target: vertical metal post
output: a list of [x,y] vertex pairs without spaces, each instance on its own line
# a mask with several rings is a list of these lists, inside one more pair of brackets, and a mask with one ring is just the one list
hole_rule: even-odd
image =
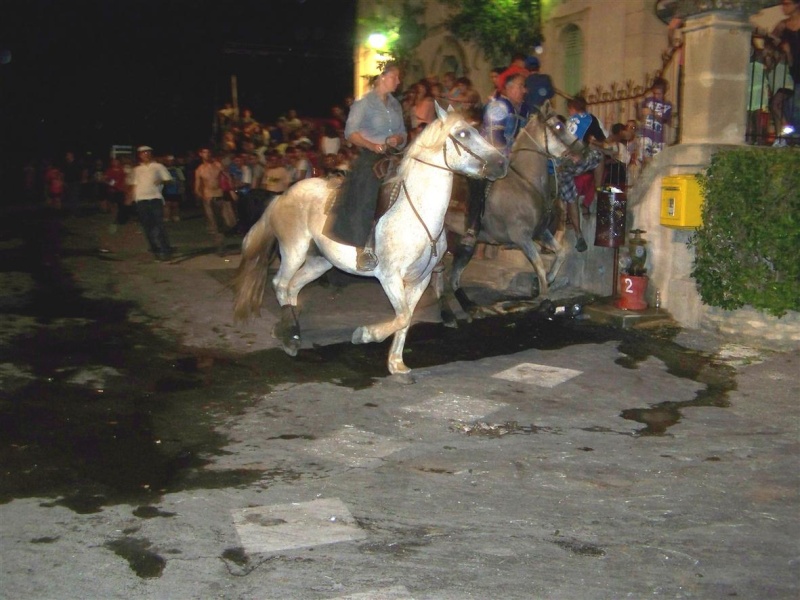
[[237,120],[239,114],[238,105],[238,84],[237,77],[235,74],[231,76],[231,90],[232,106],[234,110],[234,115]]

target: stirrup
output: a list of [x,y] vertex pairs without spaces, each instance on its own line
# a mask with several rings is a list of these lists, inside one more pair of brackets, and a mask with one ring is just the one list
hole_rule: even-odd
[[378,260],[372,248],[367,247],[358,249],[357,256],[356,267],[358,271],[367,272],[374,271],[378,265]]

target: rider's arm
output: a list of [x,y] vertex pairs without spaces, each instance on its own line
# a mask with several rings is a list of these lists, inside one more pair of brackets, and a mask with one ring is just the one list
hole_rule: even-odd
[[383,145],[374,143],[367,140],[359,131],[353,131],[347,139],[349,142],[358,147],[366,149],[376,153],[382,153],[385,149]]
[[505,104],[500,101],[492,101],[485,111],[482,132],[481,132],[488,142],[497,149],[506,154],[507,147],[506,138],[506,122],[509,116],[509,112]]

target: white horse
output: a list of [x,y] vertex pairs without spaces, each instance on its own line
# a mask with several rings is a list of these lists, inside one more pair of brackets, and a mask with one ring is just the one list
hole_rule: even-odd
[[[453,173],[496,179],[506,175],[508,160],[493,147],[457,112],[445,112],[437,105],[438,120],[426,127],[406,152],[393,181],[398,188],[397,199],[377,224],[375,243],[378,266],[371,274],[379,280],[395,312],[395,319],[358,327],[352,335],[352,343],[381,342],[394,333],[387,364],[390,374],[402,374],[410,372],[403,360],[403,349],[413,312],[446,248],[444,221],[451,194]],[[234,284],[236,292],[234,312],[238,320],[258,313],[263,298],[271,252],[277,240],[282,263],[273,281],[282,319],[273,332],[289,355],[295,356],[302,340],[296,310],[299,290],[335,266],[348,273],[362,275],[356,268],[356,248],[328,238],[324,232],[331,189],[327,180],[318,178],[300,181],[271,204],[243,240],[242,257]]]

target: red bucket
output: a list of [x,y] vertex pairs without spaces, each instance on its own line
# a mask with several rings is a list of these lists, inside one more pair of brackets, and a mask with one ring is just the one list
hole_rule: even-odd
[[624,310],[643,310],[647,308],[647,303],[644,298],[648,282],[647,276],[620,275],[618,290],[620,295],[615,304],[616,307]]

